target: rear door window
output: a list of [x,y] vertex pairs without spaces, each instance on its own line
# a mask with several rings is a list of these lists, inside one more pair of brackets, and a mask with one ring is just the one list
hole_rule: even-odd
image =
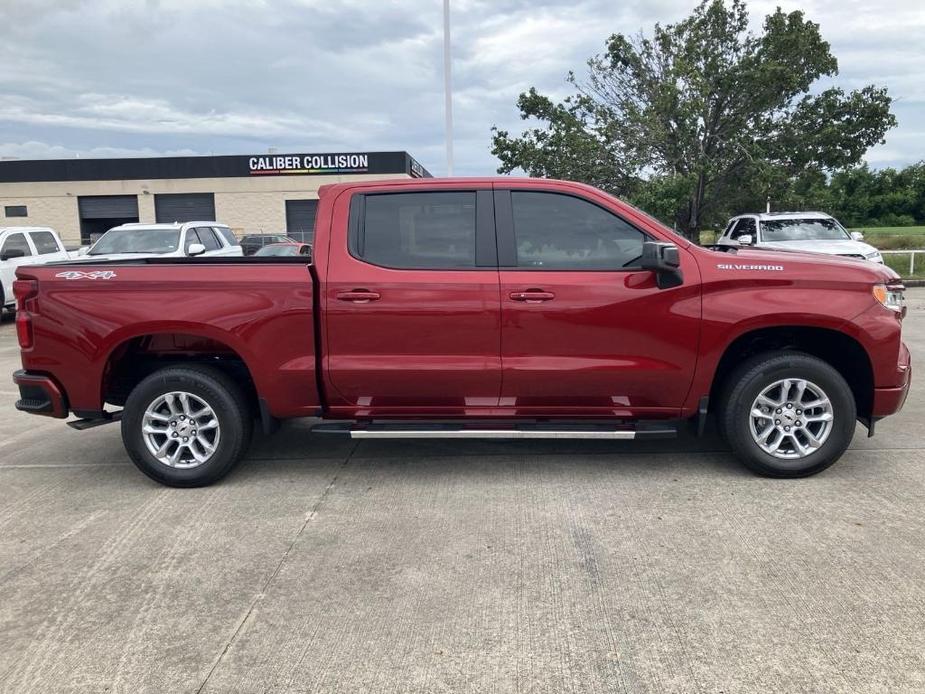
[[363,196],[363,210],[351,234],[351,254],[371,264],[400,269],[468,269],[476,267],[476,193],[472,191],[449,192],[436,191],[430,192],[374,194]]
[[41,255],[57,253],[61,250],[53,234],[47,231],[30,232],[30,235],[37,254]]
[[212,227],[213,231],[215,231],[224,238],[225,242],[230,246],[240,245],[234,234],[229,228],[225,227]]

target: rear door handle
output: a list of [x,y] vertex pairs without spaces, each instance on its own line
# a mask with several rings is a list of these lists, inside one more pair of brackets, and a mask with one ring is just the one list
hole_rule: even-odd
[[527,291],[511,292],[509,296],[511,300],[529,303],[536,303],[553,300],[556,297],[554,293],[536,289],[525,290]]
[[357,289],[349,291],[339,292],[336,296],[338,300],[359,303],[367,303],[371,301],[375,301],[380,299],[380,294],[377,292],[364,289]]

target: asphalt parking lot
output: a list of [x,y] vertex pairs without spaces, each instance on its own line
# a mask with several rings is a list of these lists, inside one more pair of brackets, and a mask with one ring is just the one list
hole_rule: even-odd
[[[637,692],[925,692],[925,379],[918,377],[903,413],[880,424],[873,440],[860,426],[851,449],[837,465],[815,478],[792,481],[754,478],[713,437],[666,442],[343,442],[307,434],[308,423],[291,423],[273,437],[257,439],[249,457],[223,484],[200,490],[164,489],[143,476],[126,460],[116,425],[77,433],[56,420],[31,417],[14,411],[15,390],[5,375],[0,388],[0,692],[305,692],[614,691]],[[925,354],[925,289],[911,290],[905,335],[915,358]],[[6,319],[0,329],[0,374],[19,366],[13,325]]]

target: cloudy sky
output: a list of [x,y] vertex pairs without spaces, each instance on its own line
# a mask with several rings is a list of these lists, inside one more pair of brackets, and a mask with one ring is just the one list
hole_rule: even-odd
[[[442,0],[0,0],[0,157],[43,158],[177,154],[261,153],[272,147],[281,152],[408,150],[434,174],[443,174]],[[695,4],[689,0],[452,0],[457,172],[465,175],[492,174],[497,165],[489,150],[491,125],[517,130],[521,126],[514,103],[518,94],[532,85],[550,95],[564,96],[568,90],[563,78],[569,69],[581,70],[586,58],[599,51],[610,32],[630,33],[684,17]],[[786,0],[750,3],[754,25],[779,3],[787,10],[801,8],[820,25],[841,65],[836,83],[848,89],[872,83],[888,85],[900,124],[867,158],[874,166],[899,165],[925,159],[925,4],[919,0]]]

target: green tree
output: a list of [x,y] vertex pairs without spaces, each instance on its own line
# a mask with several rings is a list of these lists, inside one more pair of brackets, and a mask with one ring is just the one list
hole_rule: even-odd
[[834,86],[811,94],[810,89],[819,78],[837,75],[837,62],[815,24],[798,11],[786,13],[779,9],[766,18],[760,34],[749,33],[747,8],[742,0],[706,0],[678,24],[655,25],[652,36],[613,34],[606,43],[606,52],[588,60],[586,77],[567,76],[577,93],[557,104],[532,88],[517,99],[521,117],[536,122],[519,136],[493,127],[492,153],[499,157],[501,174],[521,169],[534,176],[570,178],[595,184],[645,206],[695,239],[701,228],[727,214],[731,198],[760,199],[790,190],[795,178],[856,165],[870,146],[883,141],[884,133],[896,123],[886,89],[870,86],[848,93]]

